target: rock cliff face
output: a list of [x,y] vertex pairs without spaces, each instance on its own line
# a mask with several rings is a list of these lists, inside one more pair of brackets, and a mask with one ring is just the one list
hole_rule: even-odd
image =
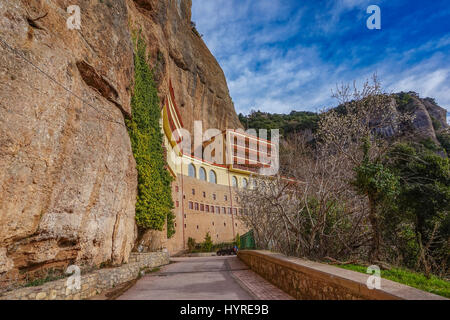
[[224,74],[218,63],[196,31],[191,25],[191,0],[128,0],[131,29],[141,31],[149,49],[150,62],[153,67],[161,98],[168,94],[169,81],[172,81],[177,103],[186,128],[192,133],[193,121],[202,121],[204,129],[215,128],[219,129],[234,128],[240,128],[241,126],[230,97]]
[[440,144],[437,138],[437,134],[448,129],[449,127],[447,120],[447,113],[445,109],[437,105],[435,101],[431,98],[421,98],[416,92],[409,92],[407,93],[400,93],[396,94],[397,109],[402,112],[406,112],[411,113],[414,117],[411,130],[412,137],[411,138],[418,141],[422,141],[425,139],[433,141],[438,145]]
[[222,70],[201,39],[191,28],[190,21],[191,2],[178,0],[92,0],[78,1],[81,11],[81,30],[69,30],[65,24],[70,15],[65,11],[73,2],[66,0],[17,0],[0,2],[0,185],[0,286],[52,268],[62,268],[70,264],[98,265],[107,262],[119,264],[127,260],[136,238],[135,209],[137,174],[124,118],[131,116],[130,103],[134,78],[132,33],[140,29],[148,47],[149,63],[154,69],[162,100],[172,82],[185,125],[190,130],[194,120],[202,120],[205,128],[214,127],[220,129],[240,127],[227,87]]

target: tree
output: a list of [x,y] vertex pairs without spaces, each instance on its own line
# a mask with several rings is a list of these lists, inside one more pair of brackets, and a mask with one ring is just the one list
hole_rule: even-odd
[[370,150],[370,141],[367,139],[364,143],[363,149],[364,157],[362,164],[355,168],[356,176],[352,182],[359,193],[367,196],[369,203],[369,218],[372,228],[373,233],[371,250],[369,254],[369,261],[376,261],[380,259],[381,233],[377,209],[377,203],[391,200],[397,196],[399,192],[399,178],[394,174],[380,162],[371,161],[368,154]]
[[418,144],[403,143],[395,146],[388,152],[387,165],[400,177],[401,185],[398,206],[402,215],[414,225],[415,237],[418,246],[417,263],[428,275],[432,269],[437,272],[448,272],[448,266],[450,254],[449,245],[450,238],[449,225],[450,195],[450,165],[448,157],[442,157]]
[[213,244],[212,239],[209,232],[207,232],[205,236],[204,241],[202,245],[202,248],[204,252],[211,252],[212,250]]
[[304,136],[294,136],[282,145],[283,150],[280,161],[283,165],[283,172],[275,177],[253,177],[256,181],[255,187],[239,190],[239,196],[244,207],[246,214],[239,217],[248,228],[253,230],[257,247],[274,250],[292,256],[307,257],[311,259],[323,259],[327,257],[346,259],[354,255],[366,244],[367,234],[363,223],[367,210],[361,198],[352,189],[347,187],[346,181],[350,178],[351,168],[348,161],[342,156],[324,154],[321,150],[312,147]]
[[366,81],[361,89],[357,88],[355,82],[352,89],[348,84],[337,87],[333,95],[340,103],[340,107],[325,112],[321,115],[318,132],[318,140],[322,148],[326,149],[329,154],[339,154],[345,157],[353,166],[355,177],[348,181],[359,192],[365,195],[369,208],[369,219],[372,231],[371,247],[369,251],[369,257],[371,261],[379,260],[380,250],[380,224],[378,212],[379,208],[386,196],[395,195],[395,177],[381,163],[394,136],[401,134],[401,126],[410,121],[412,116],[398,112],[395,106],[395,98],[382,90],[381,85],[375,74],[370,81]]

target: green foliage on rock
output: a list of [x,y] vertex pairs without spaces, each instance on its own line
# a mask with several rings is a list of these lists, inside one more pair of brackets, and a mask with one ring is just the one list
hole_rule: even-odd
[[400,111],[405,112],[409,112],[413,111],[413,106],[409,105],[412,101],[412,95],[410,94],[416,94],[412,92],[410,93],[401,92],[394,95],[395,99],[396,99],[397,105]]
[[442,128],[442,124],[434,117],[430,115],[430,116],[434,130],[437,131],[441,129]]
[[146,46],[140,35],[134,39],[135,47],[134,63],[135,67],[135,86],[131,101],[132,113],[132,119],[127,121],[127,125],[131,141],[132,148],[138,173],[138,192],[136,204],[136,221],[139,228],[158,230],[162,231],[167,219],[167,234],[169,238],[174,234],[173,217],[173,203],[171,191],[172,178],[166,168],[166,161],[164,157],[163,142],[163,136],[160,126],[160,103],[152,73],[146,61]]
[[436,135],[438,140],[443,148],[444,148],[447,153],[447,155],[450,155],[450,133],[439,133]]

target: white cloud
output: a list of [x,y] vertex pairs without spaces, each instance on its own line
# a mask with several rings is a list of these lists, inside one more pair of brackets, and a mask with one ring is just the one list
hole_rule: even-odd
[[315,18],[317,22],[314,26],[304,23],[305,15],[311,14],[302,8],[293,16],[290,7],[284,1],[264,0],[253,1],[223,0],[194,0],[193,17],[208,46],[219,61],[227,77],[229,88],[237,111],[246,113],[253,109],[272,112],[287,113],[294,109],[316,111],[336,104],[331,97],[331,91],[337,83],[356,81],[360,84],[376,71],[387,89],[391,91],[416,91],[422,96],[433,96],[441,106],[450,110],[450,69],[447,57],[439,52],[425,60],[414,61],[414,57],[418,54],[448,47],[450,40],[449,36],[434,40],[406,52],[399,52],[394,48],[385,48],[390,54],[365,66],[360,66],[360,54],[355,48],[337,48],[335,54],[347,53],[347,58],[338,63],[322,57],[320,48],[313,45],[290,45],[285,49],[276,44],[281,43],[300,33],[326,33],[328,39],[332,39],[335,32],[345,32],[333,29],[341,14],[361,7],[363,15],[367,6],[374,1],[360,0],[338,0],[322,9]]

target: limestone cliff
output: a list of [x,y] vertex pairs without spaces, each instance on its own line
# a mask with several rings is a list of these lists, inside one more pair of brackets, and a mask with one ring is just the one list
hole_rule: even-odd
[[[433,98],[422,98],[416,93],[411,91],[407,93],[404,92],[393,94],[393,101],[396,108],[399,113],[411,115],[413,118],[412,123],[406,127],[402,127],[402,134],[409,140],[421,143],[434,143],[438,148],[440,147],[444,148],[439,138],[449,130],[449,126],[447,122],[447,114],[446,110],[438,105]],[[387,130],[387,132],[392,132],[392,130]],[[445,154],[440,151],[443,156]]]
[[[415,135],[421,138],[430,139],[439,144],[438,140],[436,139],[437,133],[448,128],[447,117],[447,113],[445,109],[437,105],[433,98],[420,98],[415,92],[411,92],[406,95],[410,98],[404,102],[407,103],[402,107],[414,114],[413,127]],[[398,94],[399,97],[406,94]]]
[[119,264],[127,260],[136,238],[136,229],[134,216],[137,180],[135,164],[124,120],[131,115],[130,100],[133,89],[133,49],[131,33],[141,29],[149,51],[149,63],[154,68],[161,99],[166,95],[171,80],[186,127],[191,130],[193,120],[202,120],[205,128],[215,127],[220,129],[240,127],[222,70],[201,39],[193,30],[190,24],[191,0],[92,0],[76,1],[81,10],[81,30],[69,30],[65,24],[69,16],[66,10],[74,2],[66,0],[16,0],[0,2],[0,272],[0,284],[4,285],[50,268],[62,268],[70,264],[98,265],[107,262]]
[[185,127],[192,133],[193,121],[198,120],[203,122],[204,129],[213,128],[221,129],[242,127],[240,123],[231,100],[223,71],[199,35],[191,25],[191,0],[127,0],[130,12],[129,16],[132,30],[141,30],[149,49],[150,63],[154,67],[155,77],[159,87],[159,92],[162,99],[168,92],[169,81],[172,81],[177,102]]

